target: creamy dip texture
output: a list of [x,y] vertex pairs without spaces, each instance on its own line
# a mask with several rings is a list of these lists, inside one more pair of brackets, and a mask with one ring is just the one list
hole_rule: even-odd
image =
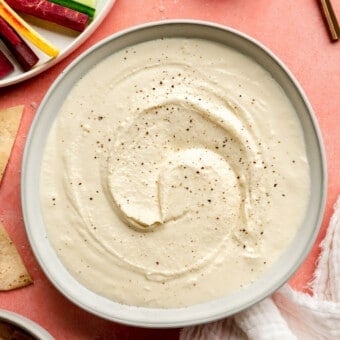
[[163,308],[186,306],[224,296],[253,282],[276,261],[287,248],[303,219],[310,187],[309,170],[302,131],[294,109],[282,90],[270,74],[249,58],[230,48],[209,41],[177,38],[156,40],[129,47],[109,57],[94,67],[78,82],[67,96],[49,136],[44,155],[41,177],[41,203],[49,238],[63,263],[74,277],[91,290],[120,303]]

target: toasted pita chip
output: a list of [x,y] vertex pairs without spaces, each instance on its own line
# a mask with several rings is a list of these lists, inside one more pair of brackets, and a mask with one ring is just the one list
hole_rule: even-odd
[[20,105],[21,106],[17,106],[1,110],[0,111],[0,183],[7,164],[14,142],[19,126],[24,106]]
[[15,246],[6,231],[4,227],[0,221],[0,291],[10,290],[26,286],[32,283],[32,280],[24,265],[20,256]]

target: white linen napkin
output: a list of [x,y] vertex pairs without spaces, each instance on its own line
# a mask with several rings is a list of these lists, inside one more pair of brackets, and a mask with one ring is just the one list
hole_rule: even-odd
[[338,197],[334,210],[325,238],[321,244],[321,252],[311,287],[313,291],[313,296],[300,292],[295,291],[287,284],[276,292],[272,296],[232,317],[208,324],[185,328],[181,331],[180,340],[215,340],[270,339],[284,340],[299,339],[307,340],[318,339],[340,339],[340,197]]

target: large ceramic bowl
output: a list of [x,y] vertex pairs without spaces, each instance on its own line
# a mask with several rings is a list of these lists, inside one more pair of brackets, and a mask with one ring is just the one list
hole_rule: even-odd
[[[55,287],[74,303],[88,311],[104,318],[123,323],[151,327],[175,327],[212,321],[240,311],[268,296],[286,282],[306,257],[317,235],[324,208],[326,175],[324,153],[318,127],[311,107],[300,86],[286,67],[267,49],[253,39],[241,33],[229,28],[209,23],[187,21],[168,21],[148,24],[132,28],[109,37],[86,52],[70,65],[58,78],[48,92],[41,105],[31,128],[24,155],[22,173],[22,204],[27,233],[34,252],[42,268]],[[78,80],[82,76],[97,63],[117,51],[130,45],[163,37],[179,37],[200,38],[218,42],[231,47],[250,57],[272,74],[272,75],[281,86],[295,108],[303,129],[310,169],[312,187],[306,215],[303,222],[290,246],[273,267],[269,270],[255,283],[224,298],[183,308],[169,309],[145,308],[119,304],[100,296],[81,285],[65,268],[48,240],[42,214],[39,198],[39,176],[43,153],[49,131],[66,95]]]

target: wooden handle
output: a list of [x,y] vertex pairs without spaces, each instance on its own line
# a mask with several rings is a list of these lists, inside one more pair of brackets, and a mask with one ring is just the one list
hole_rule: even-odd
[[331,3],[330,0],[320,0],[321,5],[328,27],[331,37],[331,39],[335,41],[339,39],[340,37],[340,30],[338,22]]

